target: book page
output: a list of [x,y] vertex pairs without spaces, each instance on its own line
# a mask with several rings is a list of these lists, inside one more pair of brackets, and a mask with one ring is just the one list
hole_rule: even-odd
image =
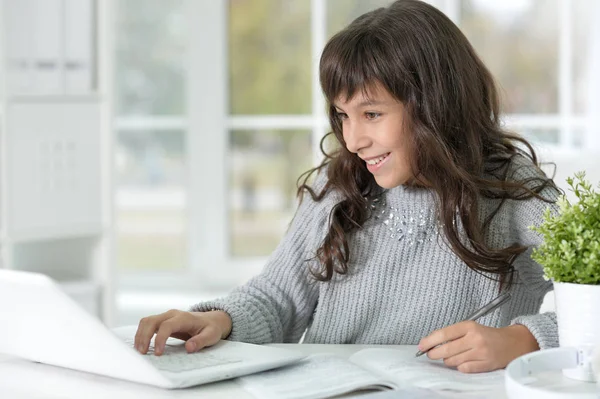
[[433,389],[440,391],[454,392],[463,394],[470,392],[475,393],[484,391],[491,392],[504,392],[504,370],[500,370],[486,373],[466,374],[444,365],[442,361],[433,361],[425,357],[416,358],[413,352],[409,353],[405,350],[373,348],[362,350],[353,355],[350,360],[397,383],[398,387],[416,387]]
[[432,389],[413,387],[407,387],[392,391],[377,392],[359,396],[359,399],[399,399],[403,398],[418,399],[446,399],[450,398],[471,399],[506,399],[505,394],[493,395],[491,397],[489,392],[481,392],[455,393],[443,391],[437,391]]
[[292,365],[281,368],[239,378],[238,380],[246,390],[258,398],[273,399],[316,399],[329,397],[358,390],[372,389],[379,390],[395,388],[394,384],[356,365],[341,357],[330,354],[317,354],[309,356],[304,360]]

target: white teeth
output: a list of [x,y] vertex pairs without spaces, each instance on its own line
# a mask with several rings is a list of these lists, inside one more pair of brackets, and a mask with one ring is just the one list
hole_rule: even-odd
[[366,161],[367,164],[371,165],[375,165],[377,164],[387,157],[390,154],[385,154],[387,155],[381,156],[381,157],[369,160]]

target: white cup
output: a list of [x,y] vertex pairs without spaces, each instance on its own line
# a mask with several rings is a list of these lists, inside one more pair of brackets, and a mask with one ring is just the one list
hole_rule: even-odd
[[598,390],[600,393],[600,346],[596,346],[595,353],[592,362],[592,369],[595,375],[596,380],[598,385]]
[[563,370],[565,376],[576,380],[592,382],[597,380],[596,374],[600,371],[600,365],[595,365],[595,371],[592,367],[593,359],[598,359],[599,353],[594,354],[596,347],[600,346],[600,285],[591,285],[554,282],[555,300],[558,325],[559,341],[561,347],[575,347],[579,352],[579,363],[577,367]]

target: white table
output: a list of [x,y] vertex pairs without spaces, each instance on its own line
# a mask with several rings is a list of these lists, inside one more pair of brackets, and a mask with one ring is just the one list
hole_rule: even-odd
[[[150,399],[159,398],[201,398],[211,399],[222,398],[253,399],[254,397],[240,387],[235,380],[219,382],[191,388],[175,390],[167,390],[110,378],[17,359],[0,355],[0,398],[12,399],[53,398],[84,398],[88,399],[99,398],[119,399],[138,398]],[[295,349],[307,354],[320,353],[332,353],[347,357],[359,350],[372,347],[385,347],[408,350],[416,352],[416,346],[343,345],[278,344],[273,346]],[[595,385],[571,382],[574,390],[581,392],[595,389]],[[547,376],[549,382],[564,378],[559,371]],[[493,398],[506,398],[503,391],[496,394]]]
[[[212,399],[221,398],[254,399],[252,395],[246,391],[234,380],[224,381],[186,389],[168,390],[67,369],[0,356],[0,398],[13,399],[20,398],[56,398],[117,399],[140,398],[148,399],[163,398],[195,398]],[[274,346],[292,348],[308,354],[325,352],[334,353],[347,357],[359,350],[373,346],[363,345],[315,345],[279,344]]]

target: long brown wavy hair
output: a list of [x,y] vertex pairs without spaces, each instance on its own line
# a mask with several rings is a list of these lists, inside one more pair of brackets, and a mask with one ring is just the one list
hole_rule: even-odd
[[[348,236],[370,218],[366,197],[382,191],[361,159],[346,148],[342,132],[342,125],[333,103],[342,96],[349,100],[359,91],[368,93],[370,87],[378,83],[404,105],[406,115],[409,159],[416,186],[424,183],[437,194],[437,210],[444,234],[453,251],[471,269],[510,286],[513,281],[515,258],[528,248],[517,244],[501,249],[490,248],[485,241],[485,233],[492,219],[506,200],[523,200],[534,197],[551,202],[539,194],[548,187],[558,190],[551,179],[539,169],[539,176],[519,181],[512,179],[510,166],[517,155],[526,156],[537,168],[538,162],[532,146],[523,138],[502,128],[499,120],[500,102],[493,78],[468,41],[455,24],[436,8],[418,0],[399,0],[384,8],[380,8],[362,15],[328,41],[320,58],[320,83],[327,100],[329,118],[332,130],[321,142],[321,149],[325,157],[321,165],[304,173],[298,180],[298,195],[308,192],[315,201],[321,201],[330,190],[337,190],[344,197],[330,212],[329,229],[316,254],[320,266],[311,273],[319,281],[330,281],[335,273],[344,274],[348,272],[349,252]],[[312,173],[327,166],[327,184],[316,193],[307,182]],[[478,206],[480,197],[496,199],[498,205],[481,224]],[[324,143],[329,135],[334,135],[339,145],[329,152],[324,149]],[[462,239],[458,227],[464,230]]]

